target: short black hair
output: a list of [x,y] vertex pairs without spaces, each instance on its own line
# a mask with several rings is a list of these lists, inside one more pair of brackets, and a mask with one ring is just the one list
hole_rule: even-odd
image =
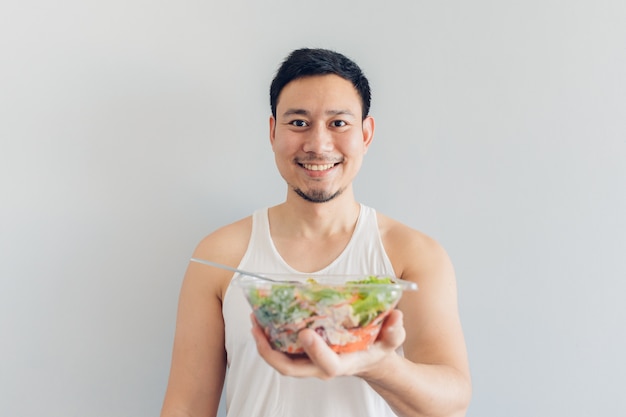
[[279,68],[270,86],[270,102],[272,114],[276,118],[276,109],[279,96],[283,88],[290,82],[297,79],[310,76],[333,74],[337,75],[351,82],[360,96],[362,104],[362,118],[365,119],[369,113],[371,100],[371,93],[369,83],[359,66],[353,61],[342,54],[331,50],[318,48],[314,49],[304,48],[295,50],[288,55]]

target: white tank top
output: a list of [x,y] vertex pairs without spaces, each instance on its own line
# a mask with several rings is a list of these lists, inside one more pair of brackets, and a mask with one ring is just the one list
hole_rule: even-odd
[[[225,344],[227,353],[228,369],[226,381],[226,405],[227,417],[396,417],[387,404],[363,379],[355,377],[340,377],[325,381],[314,378],[296,378],[282,376],[265,362],[258,353],[250,331],[250,308],[240,288],[229,284],[224,297],[222,309],[225,326]],[[330,265],[312,274],[369,274],[394,275],[394,270],[381,242],[375,210],[361,205],[359,217],[352,237],[345,249]],[[270,273],[289,273],[298,272],[287,264],[279,254],[271,239],[267,209],[257,210],[253,215],[252,232],[248,248],[239,265],[240,269]]]

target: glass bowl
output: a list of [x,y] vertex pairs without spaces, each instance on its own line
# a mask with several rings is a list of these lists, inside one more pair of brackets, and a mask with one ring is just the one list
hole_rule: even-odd
[[273,348],[289,354],[300,354],[304,352],[297,339],[299,332],[307,327],[315,330],[336,353],[346,353],[367,349],[375,340],[385,318],[397,305],[404,291],[417,289],[417,284],[392,277],[369,275],[259,274],[267,277],[267,279],[243,275],[238,275],[233,282],[242,289],[252,309],[257,321],[264,330]]

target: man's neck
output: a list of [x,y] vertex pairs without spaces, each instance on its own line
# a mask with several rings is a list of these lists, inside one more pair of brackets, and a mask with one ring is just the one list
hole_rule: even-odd
[[321,238],[346,233],[351,234],[358,218],[360,211],[360,205],[354,198],[352,194],[348,192],[330,201],[323,203],[314,203],[306,201],[298,196],[289,196],[285,202],[270,209],[269,215],[271,228],[273,236],[314,238]]

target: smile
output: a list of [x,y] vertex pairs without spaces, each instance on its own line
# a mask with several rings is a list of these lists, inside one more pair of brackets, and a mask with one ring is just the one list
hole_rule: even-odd
[[335,164],[334,163],[318,165],[316,164],[308,164],[305,163],[301,164],[305,169],[313,171],[322,171],[327,170],[335,166]]

